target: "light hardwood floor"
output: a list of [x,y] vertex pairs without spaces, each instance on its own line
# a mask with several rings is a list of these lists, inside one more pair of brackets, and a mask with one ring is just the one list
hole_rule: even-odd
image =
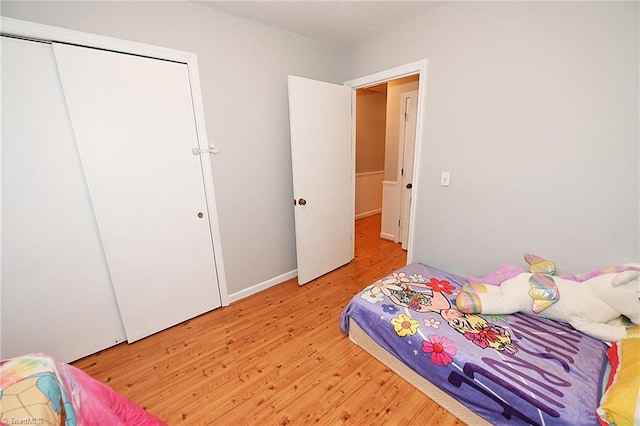
[[356,256],[352,262],[302,287],[293,279],[234,303],[205,314],[132,344],[121,344],[77,361],[73,364],[128,397],[171,425],[301,425],[305,424],[392,425],[464,425],[458,420],[353,343],[340,331],[339,316],[349,300],[364,287],[406,263],[406,254],[399,245],[379,238],[380,214],[356,221]]

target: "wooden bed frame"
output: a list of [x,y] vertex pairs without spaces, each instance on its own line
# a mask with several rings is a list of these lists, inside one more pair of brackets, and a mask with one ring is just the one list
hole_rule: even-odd
[[377,344],[372,338],[365,333],[362,329],[353,319],[349,318],[349,339],[392,370],[431,399],[461,420],[469,425],[478,426],[491,426],[492,424],[476,414],[468,408],[427,380],[418,374],[391,354],[385,349]]

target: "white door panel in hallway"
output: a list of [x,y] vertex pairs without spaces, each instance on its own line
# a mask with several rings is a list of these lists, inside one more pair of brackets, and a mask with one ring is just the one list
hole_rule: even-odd
[[403,249],[407,250],[408,248],[410,213],[412,204],[415,148],[416,129],[417,117],[417,106],[418,92],[415,91],[402,94],[402,114],[399,157],[401,158],[401,190],[400,223],[400,239]]

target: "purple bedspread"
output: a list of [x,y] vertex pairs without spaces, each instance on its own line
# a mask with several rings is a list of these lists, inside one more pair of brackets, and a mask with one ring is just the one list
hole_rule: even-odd
[[466,279],[420,264],[411,264],[369,286],[354,296],[342,314],[341,325],[343,332],[348,332],[349,316],[379,344],[412,369],[485,419],[494,424],[571,425],[599,425],[595,413],[601,393],[601,376],[606,360],[604,343],[583,334],[564,324],[521,314],[505,315],[465,315],[455,309],[455,296]]

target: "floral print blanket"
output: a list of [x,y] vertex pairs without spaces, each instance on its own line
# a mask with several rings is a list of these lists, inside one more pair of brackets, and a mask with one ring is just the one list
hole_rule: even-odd
[[562,425],[598,425],[595,412],[601,395],[602,379],[606,362],[606,345],[577,331],[568,325],[522,314],[492,315],[463,314],[455,308],[455,297],[466,279],[420,264],[411,264],[379,280],[355,295],[342,314],[341,321],[342,332],[348,333],[350,317],[374,340],[406,365],[493,424]]

